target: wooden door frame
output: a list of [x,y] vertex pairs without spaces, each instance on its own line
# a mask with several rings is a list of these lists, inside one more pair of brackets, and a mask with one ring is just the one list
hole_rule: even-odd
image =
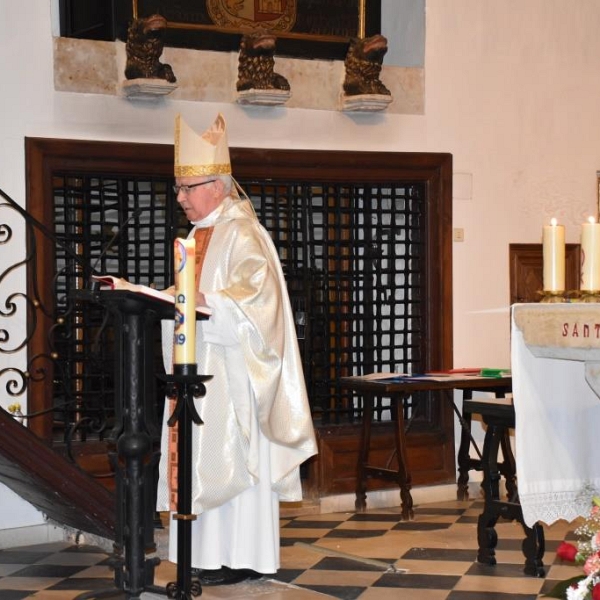
[[[231,148],[233,172],[239,179],[263,181],[326,181],[334,184],[352,181],[377,185],[400,182],[423,183],[426,189],[425,294],[423,301],[423,340],[421,354],[425,367],[431,369],[452,368],[453,343],[452,304],[452,155],[444,153],[409,153]],[[56,172],[110,173],[167,177],[172,175],[173,145],[85,141],[42,138],[26,138],[27,210],[42,223],[52,223],[52,178]],[[39,252],[38,286],[46,301],[50,302],[52,287],[50,279],[54,259],[52,247],[41,233],[36,233],[38,248],[45,248],[44,252]],[[31,413],[52,405],[52,376],[34,390],[30,389],[27,408]],[[35,335],[29,347],[29,359],[48,351],[44,333],[54,324],[42,314],[37,326],[42,335]],[[446,438],[444,456],[454,458],[452,408],[443,407],[442,425]],[[52,423],[49,419],[32,419],[31,428],[41,437],[50,440]],[[449,477],[453,476],[454,463],[443,468]]]

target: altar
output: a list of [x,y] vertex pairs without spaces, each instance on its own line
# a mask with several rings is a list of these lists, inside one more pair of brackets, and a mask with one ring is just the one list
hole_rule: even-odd
[[600,436],[600,305],[591,303],[517,304],[512,307],[511,362],[515,416],[515,432],[516,462],[519,496],[525,522],[530,526],[539,521],[548,524],[563,519],[570,521],[589,514],[592,497],[600,494],[600,461],[594,452],[596,439]]

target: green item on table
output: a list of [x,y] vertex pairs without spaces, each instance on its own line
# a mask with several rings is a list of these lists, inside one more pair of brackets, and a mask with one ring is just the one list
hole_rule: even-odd
[[480,372],[480,376],[484,377],[488,377],[499,378],[506,376],[510,376],[510,370],[506,369],[490,368],[482,368]]

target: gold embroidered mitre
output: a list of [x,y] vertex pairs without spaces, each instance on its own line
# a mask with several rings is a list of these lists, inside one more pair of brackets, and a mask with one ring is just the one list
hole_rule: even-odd
[[175,128],[175,137],[174,148],[175,152],[174,167],[174,177],[222,175],[232,174],[226,130],[226,124],[223,115],[219,113],[213,124],[203,134],[199,135],[182,120],[181,115],[176,115]]

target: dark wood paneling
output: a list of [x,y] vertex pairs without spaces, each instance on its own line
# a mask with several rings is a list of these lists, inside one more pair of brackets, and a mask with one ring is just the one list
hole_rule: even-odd
[[[542,244],[509,244],[510,291],[510,304],[521,303],[539,302],[542,298],[540,291],[543,290],[543,251]],[[565,253],[566,268],[565,275],[565,285],[568,291],[578,290],[580,277],[580,244],[566,244]]]
[[[319,453],[319,459],[312,483],[318,489],[317,497],[355,492],[358,451],[357,441],[360,435],[360,425],[317,428],[317,434]],[[409,433],[407,437],[408,461],[413,485],[432,485],[456,482],[454,438],[442,430],[435,432]],[[370,465],[397,469],[397,458],[393,452],[394,438],[391,423],[373,425],[371,436]],[[399,489],[397,483],[369,477],[367,481],[367,490]]]
[[[117,36],[117,13],[114,1],[100,0],[59,0],[60,26],[61,36],[85,39],[113,41]],[[125,33],[127,24],[123,24],[121,33]]]

